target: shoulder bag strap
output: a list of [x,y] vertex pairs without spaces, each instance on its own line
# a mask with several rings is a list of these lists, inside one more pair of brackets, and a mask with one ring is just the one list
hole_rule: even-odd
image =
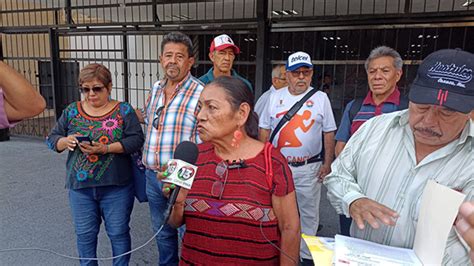
[[283,125],[291,119],[299,110],[302,106],[313,94],[317,92],[317,89],[313,89],[306,94],[302,99],[295,103],[283,117],[272,132],[271,136],[270,137],[269,142],[272,143],[276,135]]
[[360,110],[363,104],[364,99],[362,98],[356,98],[353,103],[349,111],[349,117],[350,125],[352,125],[352,123],[355,117]]
[[272,188],[273,178],[272,159],[271,155],[271,151],[273,147],[271,143],[267,142],[266,141],[264,148],[264,153],[265,171],[266,181],[268,186],[271,191]]

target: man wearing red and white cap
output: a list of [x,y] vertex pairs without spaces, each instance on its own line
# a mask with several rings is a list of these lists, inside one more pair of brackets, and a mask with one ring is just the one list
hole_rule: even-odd
[[223,34],[214,38],[212,42],[210,47],[209,58],[213,63],[213,67],[204,75],[199,78],[205,85],[211,82],[216,78],[220,76],[232,76],[238,78],[244,82],[251,91],[253,90],[251,83],[246,79],[239,75],[236,71],[232,69],[233,63],[236,55],[240,53],[239,47],[235,45],[232,39],[228,35]]

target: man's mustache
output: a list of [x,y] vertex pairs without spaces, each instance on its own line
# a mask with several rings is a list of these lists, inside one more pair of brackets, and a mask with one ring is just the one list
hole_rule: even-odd
[[170,68],[178,68],[178,65],[173,63],[168,64],[165,68],[167,69]]
[[427,133],[433,136],[438,137],[442,137],[442,133],[437,132],[429,128],[418,127],[414,127],[415,131],[419,131],[425,133]]

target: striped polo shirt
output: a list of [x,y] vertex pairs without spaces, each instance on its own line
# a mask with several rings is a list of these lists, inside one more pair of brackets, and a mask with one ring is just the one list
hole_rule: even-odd
[[[325,179],[324,183],[328,189],[328,199],[339,214],[344,214],[349,218],[349,207],[351,203],[360,198],[367,197],[396,211],[400,216],[396,221],[395,226],[388,226],[380,223],[380,229],[374,229],[368,224],[364,230],[359,230],[353,222],[351,229],[351,236],[387,245],[408,248],[413,247],[423,190],[428,180],[433,180],[440,184],[461,192],[466,195],[466,201],[474,201],[474,124],[473,120],[468,121],[459,137],[443,147],[433,152],[417,163],[413,133],[408,122],[408,110],[378,116],[366,122],[351,138],[341,153],[331,166],[332,171]],[[469,265],[468,248],[462,244],[459,237],[452,228],[448,238],[442,265]]]
[[394,112],[399,110],[398,107],[400,104],[400,92],[397,86],[394,91],[389,96],[386,100],[378,105],[374,101],[370,90],[364,99],[364,100],[360,109],[356,114],[351,124],[349,116],[350,111],[354,102],[354,100],[348,103],[344,111],[335,139],[338,141],[347,142],[352,135],[357,131],[360,126],[368,120],[374,117],[382,114]]
[[[196,116],[198,111],[197,107],[199,97],[204,87],[201,82],[190,74],[178,84],[173,95],[166,105],[163,91],[166,85],[166,79],[156,82],[153,87],[146,102],[145,118],[146,130],[146,137],[143,154],[143,163],[149,169],[155,170],[172,158],[173,153],[176,147],[180,142],[185,141],[200,142],[197,133],[197,120]],[[158,119],[155,129],[153,120]],[[157,113],[159,107],[161,111]]]

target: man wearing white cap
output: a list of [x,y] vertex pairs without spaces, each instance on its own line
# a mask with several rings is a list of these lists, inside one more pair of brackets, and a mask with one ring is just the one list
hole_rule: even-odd
[[236,55],[240,53],[239,47],[235,45],[232,39],[226,34],[222,34],[214,38],[211,43],[209,55],[210,60],[213,62],[213,67],[204,75],[199,78],[205,85],[211,82],[216,78],[220,76],[232,76],[238,78],[244,82],[251,91],[253,90],[251,83],[246,79],[241,76],[233,69],[232,70],[234,60]]
[[[313,67],[310,56],[304,52],[296,52],[289,56],[286,66],[286,74],[288,86],[272,93],[260,119],[259,125],[260,129],[260,140],[265,141],[269,140],[270,132],[274,137],[271,142],[286,158],[290,166],[293,176],[297,197],[300,216],[302,233],[309,235],[316,235],[319,222],[319,208],[321,188],[321,183],[325,176],[329,174],[334,152],[334,134],[336,126],[330,102],[326,93],[314,90],[310,85],[313,73]],[[301,100],[303,104],[289,120],[279,128],[277,126],[295,104]],[[300,255],[306,265],[306,260],[311,260],[311,256],[307,247],[302,240]],[[324,155],[322,154],[324,140]]]

